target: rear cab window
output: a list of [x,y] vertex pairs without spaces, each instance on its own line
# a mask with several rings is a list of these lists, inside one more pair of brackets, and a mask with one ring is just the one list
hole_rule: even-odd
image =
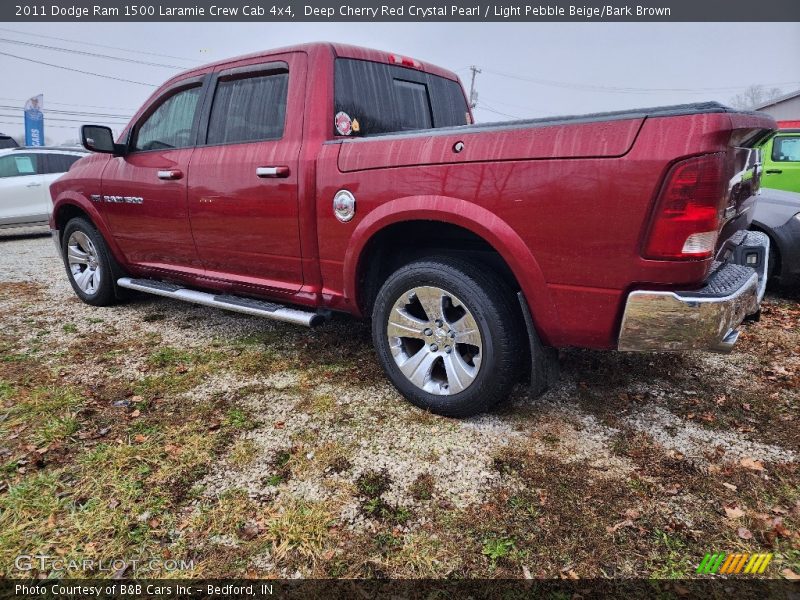
[[773,162],[800,162],[800,136],[787,136],[778,136],[774,138],[771,156]]
[[356,59],[339,58],[335,60],[334,102],[333,127],[335,136],[348,135],[364,136],[463,125],[469,124],[469,110],[460,84],[456,81],[410,68]]

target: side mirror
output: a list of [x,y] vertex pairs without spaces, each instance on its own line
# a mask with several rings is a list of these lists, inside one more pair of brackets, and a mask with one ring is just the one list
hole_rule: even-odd
[[116,156],[121,156],[125,154],[125,148],[123,144],[115,144],[112,131],[109,127],[96,125],[82,125],[81,132],[82,145],[88,150],[94,152],[112,154]]

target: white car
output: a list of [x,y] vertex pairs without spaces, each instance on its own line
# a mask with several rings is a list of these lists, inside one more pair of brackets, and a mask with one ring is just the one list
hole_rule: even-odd
[[0,150],[0,229],[5,228],[47,224],[52,207],[49,185],[68,170],[74,162],[87,155],[86,151],[76,148],[42,147],[21,147]]

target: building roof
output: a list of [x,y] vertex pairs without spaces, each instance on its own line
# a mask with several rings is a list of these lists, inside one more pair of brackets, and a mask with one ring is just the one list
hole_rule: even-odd
[[800,97],[800,89],[795,91],[773,99],[765,103],[759,105],[754,108],[756,110],[762,110],[769,107],[794,98]]

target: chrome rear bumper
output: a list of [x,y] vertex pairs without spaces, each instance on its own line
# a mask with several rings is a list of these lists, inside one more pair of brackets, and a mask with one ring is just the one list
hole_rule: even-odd
[[663,351],[706,350],[729,353],[738,338],[737,328],[746,316],[757,313],[766,288],[766,273],[769,250],[769,237],[759,232],[746,232],[740,236],[742,240],[731,249],[728,262],[717,265],[706,285],[700,290],[683,292],[663,291],[634,291],[629,294],[624,311],[617,349],[627,351]]

